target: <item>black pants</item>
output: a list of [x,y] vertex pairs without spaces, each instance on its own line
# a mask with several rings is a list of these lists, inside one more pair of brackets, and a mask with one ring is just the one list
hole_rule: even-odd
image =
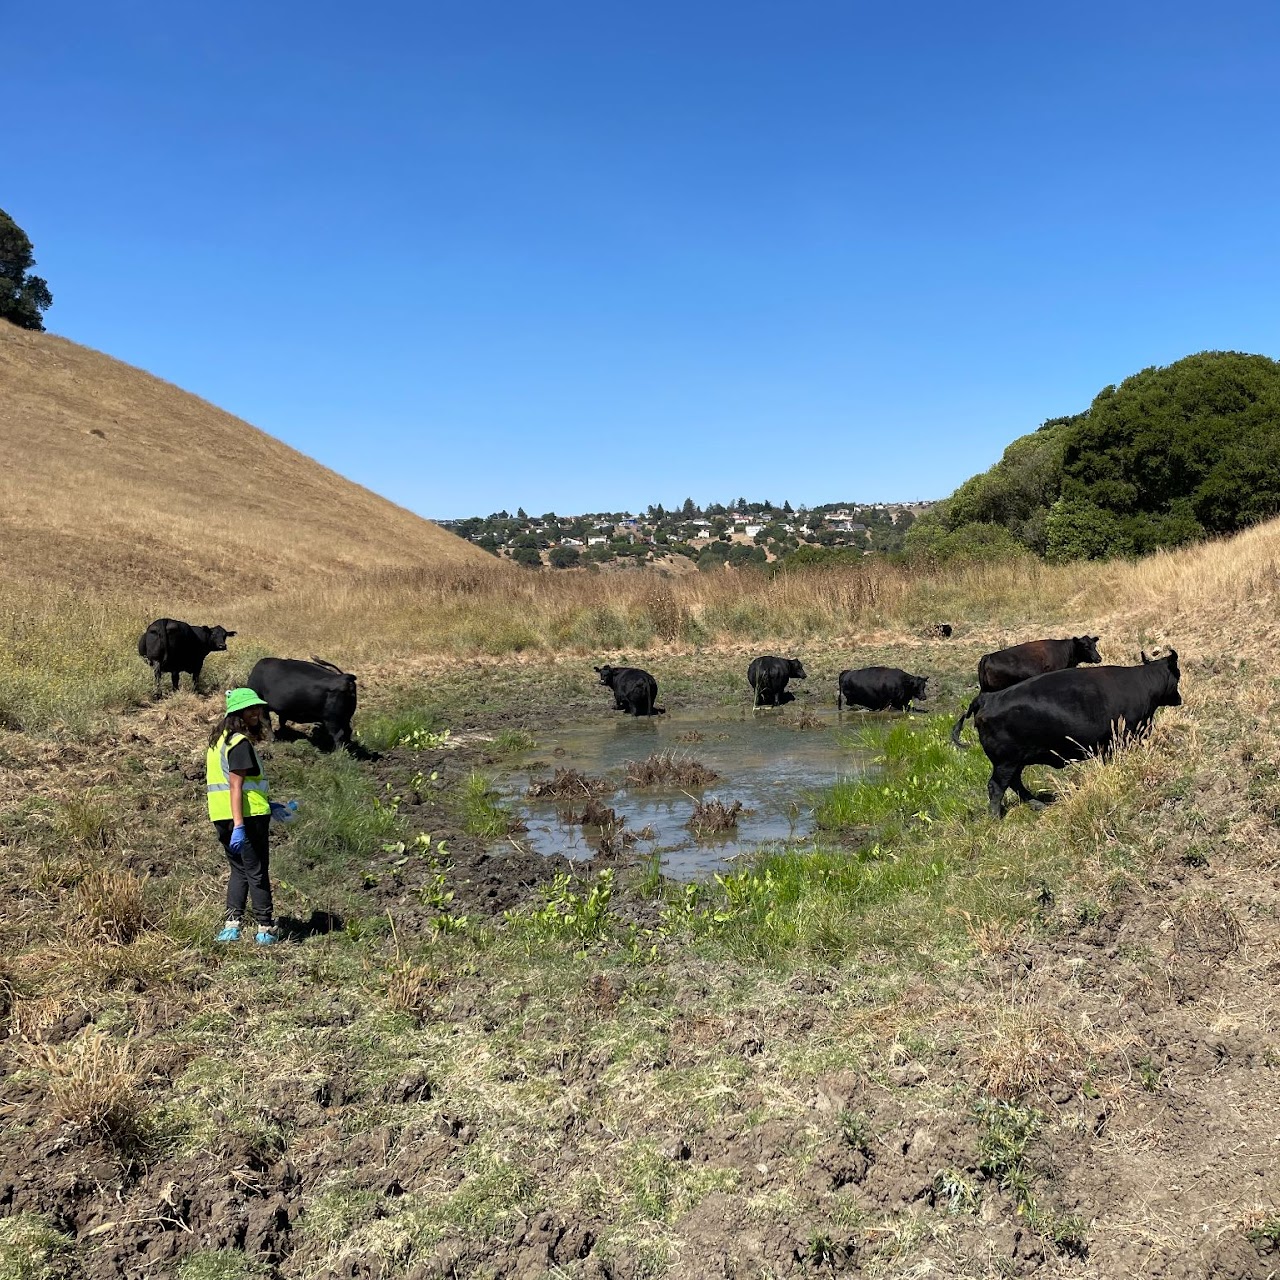
[[226,853],[230,868],[226,902],[228,918],[243,919],[247,899],[251,899],[254,916],[259,924],[267,925],[274,922],[272,893],[269,875],[269,815],[246,817],[244,823],[246,840],[237,852],[230,849],[230,840],[234,825],[233,820],[221,820],[214,823],[220,841]]

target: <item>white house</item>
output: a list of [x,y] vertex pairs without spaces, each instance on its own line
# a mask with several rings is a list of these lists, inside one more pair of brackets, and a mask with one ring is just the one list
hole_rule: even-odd
[[754,538],[765,526],[761,524],[746,524],[743,531],[747,537]]
[[592,536],[587,539],[587,546],[592,546],[605,545],[608,540],[602,536]]

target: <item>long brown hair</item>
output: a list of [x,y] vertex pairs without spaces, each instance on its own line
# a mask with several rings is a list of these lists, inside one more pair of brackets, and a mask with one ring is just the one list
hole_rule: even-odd
[[210,748],[216,746],[222,735],[244,734],[254,743],[261,743],[266,737],[266,724],[261,714],[256,728],[251,728],[239,712],[233,712],[226,715],[214,726],[209,739]]

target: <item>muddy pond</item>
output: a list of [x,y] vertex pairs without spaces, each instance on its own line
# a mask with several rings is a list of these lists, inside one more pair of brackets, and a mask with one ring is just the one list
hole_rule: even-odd
[[[548,733],[499,783],[528,828],[517,839],[537,852],[586,859],[596,854],[602,834],[623,838],[636,855],[658,854],[663,875],[682,880],[704,879],[739,857],[767,846],[807,840],[812,834],[815,796],[836,781],[860,775],[871,767],[871,754],[856,744],[857,730],[872,716],[793,706],[774,711],[744,712],[738,709],[677,711],[648,719],[610,713]],[[594,803],[621,821],[611,825],[581,821],[588,797],[585,793],[534,800],[527,795],[531,782],[550,779],[560,770],[572,770],[605,783]],[[695,761],[719,776],[702,786],[676,779],[645,786],[627,780],[628,769],[658,754],[679,767]],[[689,827],[697,802],[718,802],[730,810],[739,805],[735,825],[717,834],[695,834]]]

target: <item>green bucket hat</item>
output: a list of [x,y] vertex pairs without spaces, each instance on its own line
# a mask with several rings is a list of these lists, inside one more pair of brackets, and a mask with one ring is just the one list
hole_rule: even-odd
[[251,688],[241,687],[226,691],[226,713],[231,714],[255,706],[265,706],[269,705]]

